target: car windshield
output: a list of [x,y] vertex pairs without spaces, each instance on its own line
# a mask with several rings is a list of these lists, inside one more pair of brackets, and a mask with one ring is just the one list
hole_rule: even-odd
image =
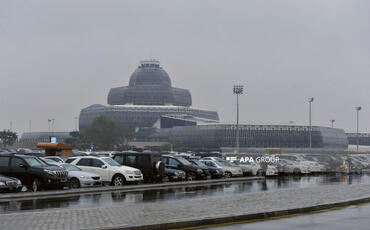
[[101,158],[104,162],[111,166],[120,166],[120,164],[111,158],[107,157],[103,157],[105,158]]
[[204,163],[197,160],[192,160],[192,162],[194,162],[197,166],[206,167],[207,167]]
[[38,167],[49,166],[46,163],[41,160],[40,160],[36,158],[25,158],[25,161],[32,167]]
[[67,164],[62,164],[61,167],[62,167],[68,171],[81,171],[81,169],[73,165]]
[[216,161],[214,161],[215,164],[219,166],[224,166],[224,164],[220,162]]
[[187,160],[181,157],[177,157],[179,158],[175,158],[183,164],[186,165],[191,165],[191,163]]

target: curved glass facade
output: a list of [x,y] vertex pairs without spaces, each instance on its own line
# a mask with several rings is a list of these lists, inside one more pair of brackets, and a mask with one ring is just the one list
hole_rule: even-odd
[[[239,137],[240,147],[254,147],[258,148],[275,147],[300,148],[305,148],[309,147],[309,126],[277,125],[239,125]],[[189,147],[211,148],[232,147],[236,147],[236,125],[232,124],[208,124],[206,125],[189,126],[179,127],[175,127],[168,129],[160,129],[158,133],[153,135],[153,138],[159,138],[163,139],[167,138],[168,141],[175,143],[181,143]],[[316,126],[312,126],[312,148],[348,148],[348,141],[344,130]]]
[[85,108],[81,110],[80,115],[79,124],[80,130],[86,129],[92,122],[97,116],[103,115],[109,119],[115,121],[116,123],[132,129],[136,128],[151,127],[157,122],[161,115],[168,114],[186,114],[201,117],[208,119],[217,120],[219,119],[217,112],[192,108],[191,107],[175,106],[137,106],[133,105],[121,106],[114,106],[92,105],[92,106]]

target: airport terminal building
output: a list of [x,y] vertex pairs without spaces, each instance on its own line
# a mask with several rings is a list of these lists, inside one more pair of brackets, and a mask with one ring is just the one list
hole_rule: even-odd
[[[107,100],[108,105],[95,104],[81,110],[79,120],[79,127],[83,132],[98,116],[103,115],[117,124],[129,128],[135,132],[135,137],[130,141],[180,143],[189,147],[213,148],[228,147],[235,147],[236,139],[236,124],[219,123],[219,117],[217,112],[203,109],[192,108],[192,98],[189,90],[172,87],[171,79],[167,73],[160,65],[159,61],[153,60],[141,61],[138,67],[129,78],[129,85],[110,89]],[[270,147],[309,148],[309,127],[297,125],[260,125],[242,124],[239,129],[240,147],[250,147],[263,148]],[[344,130],[325,127],[312,126],[312,148],[347,148],[348,140]]]
[[171,79],[167,73],[160,65],[159,61],[153,60],[141,61],[138,67],[131,76],[129,81],[129,85],[110,89],[107,100],[108,105],[95,104],[81,110],[79,118],[79,130],[85,130],[92,123],[94,119],[102,115],[120,125],[122,125],[137,132],[141,128],[153,127],[161,115],[172,114],[186,114],[217,121],[220,119],[217,112],[201,109],[191,107],[192,103],[192,98],[190,93],[187,89],[183,89],[172,87]]
[[[197,148],[211,148],[232,147],[236,147],[237,126],[233,124],[201,122],[196,124],[191,124],[189,120],[184,126],[174,126],[170,128],[166,128],[158,129],[156,133],[151,136],[163,141],[167,141],[173,143],[180,143],[185,146]],[[239,143],[240,147],[249,148],[266,148],[270,147],[291,148],[309,148],[310,138],[310,127],[299,125],[282,125],[250,124],[239,124]],[[343,129],[316,126],[312,126],[311,136],[312,138],[312,148],[327,148],[346,149],[348,146],[348,139]],[[171,126],[166,123],[166,119],[162,119],[162,127]]]

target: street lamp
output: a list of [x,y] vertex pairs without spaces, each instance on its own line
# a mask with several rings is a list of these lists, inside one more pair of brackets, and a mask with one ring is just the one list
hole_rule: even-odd
[[357,153],[359,150],[359,112],[362,108],[363,107],[359,106],[357,108],[356,106],[357,116],[357,131],[356,135],[357,149]]
[[52,127],[51,129],[53,135],[54,132],[54,125],[55,119],[53,118],[51,120],[52,124],[51,128]]
[[334,128],[334,125],[335,119],[332,119],[331,122],[331,127]]
[[312,148],[312,120],[311,109],[311,105],[314,100],[314,98],[312,97],[310,98],[308,98],[309,106],[309,148]]
[[239,153],[239,95],[243,94],[243,85],[234,85],[233,88],[233,94],[236,94],[237,104],[237,122],[236,139],[236,143],[237,153]]
[[52,120],[53,119],[48,119],[48,129],[49,139],[50,137],[50,124]]
[[75,131],[77,131],[77,125],[78,117],[76,117],[78,116],[74,117],[75,121]]

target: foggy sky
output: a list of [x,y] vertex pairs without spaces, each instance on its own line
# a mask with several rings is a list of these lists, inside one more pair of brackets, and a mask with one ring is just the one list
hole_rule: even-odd
[[209,1],[203,0],[163,1],[53,0],[0,0],[0,129],[8,129],[12,121],[14,131],[21,133],[29,130],[29,120],[32,120],[32,131],[48,131],[48,118],[55,118],[55,131],[65,131],[74,129],[74,117],[79,115],[80,109],[93,104],[106,104],[109,88],[127,85],[130,76],[142,59],[157,58],[170,76],[173,86],[189,89],[192,95],[194,107],[218,111],[222,121],[235,121],[235,97],[232,93],[232,84],[243,84],[246,88],[245,93],[240,99],[240,114],[242,122],[283,123],[308,124],[308,98],[313,96],[313,125],[330,126],[330,119],[336,119],[335,126],[343,128],[347,131],[355,131],[356,123],[355,107],[361,105],[363,109],[360,114],[361,131],[370,131],[370,1],[354,0],[269,0],[239,0]]

